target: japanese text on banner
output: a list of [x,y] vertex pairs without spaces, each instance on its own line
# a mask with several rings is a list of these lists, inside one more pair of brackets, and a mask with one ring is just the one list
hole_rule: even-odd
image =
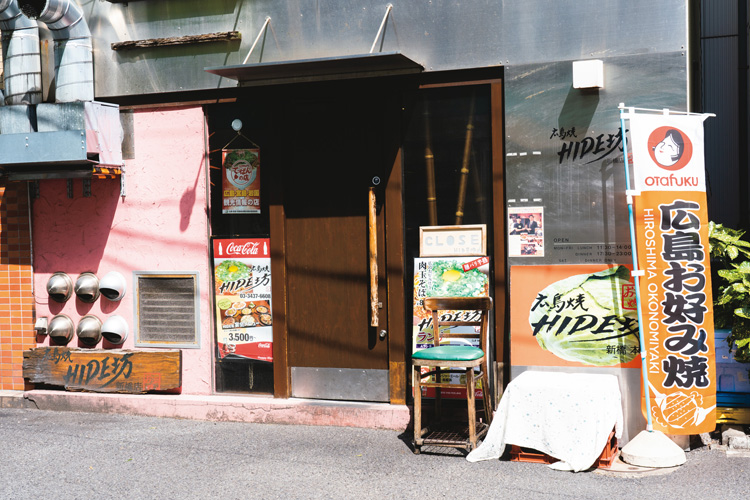
[[644,336],[653,428],[671,434],[696,434],[715,429],[715,410],[716,392],[712,300],[708,248],[708,232],[703,155],[703,116],[678,116],[634,115],[630,119],[636,188],[642,192],[635,199],[636,240],[638,249],[638,267],[645,272],[639,282],[642,307],[641,326]]

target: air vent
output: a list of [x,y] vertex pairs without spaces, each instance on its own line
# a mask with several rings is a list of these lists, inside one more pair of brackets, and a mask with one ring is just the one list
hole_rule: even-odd
[[199,289],[197,272],[184,272],[164,273],[135,271],[134,276],[136,322],[135,345],[139,347],[166,347],[199,348]]

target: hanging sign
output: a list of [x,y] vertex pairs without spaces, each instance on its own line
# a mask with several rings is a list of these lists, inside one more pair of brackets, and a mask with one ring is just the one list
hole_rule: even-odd
[[216,325],[219,357],[240,357],[269,362],[273,360],[273,347],[271,297],[270,242],[266,237],[257,239],[217,239],[213,240]]
[[251,149],[222,149],[222,214],[257,214],[261,213],[260,204],[260,181],[259,170],[260,166],[259,153],[259,148]]
[[[631,113],[629,119],[636,191],[641,191],[634,201],[634,215],[639,269],[645,273],[639,279],[641,303],[641,326],[644,338],[652,424],[654,429],[670,434],[697,434],[715,430],[716,385],[712,299],[709,263],[708,222],[706,205],[703,140],[703,122],[708,115],[652,115]],[[642,407],[645,414],[648,407],[644,398]]]

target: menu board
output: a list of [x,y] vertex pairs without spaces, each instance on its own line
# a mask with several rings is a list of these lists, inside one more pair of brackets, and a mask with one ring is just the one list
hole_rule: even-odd
[[272,329],[270,241],[266,238],[255,238],[249,239],[238,238],[234,239],[213,239],[213,255],[215,304],[217,339],[219,358],[238,357],[269,362],[273,361],[273,340]]
[[[425,297],[443,296],[464,297],[489,296],[489,257],[484,257],[462,257],[416,258],[414,263],[413,336],[413,352],[433,346],[433,330],[431,313],[423,306]],[[441,327],[439,345],[451,345],[457,343],[469,342],[478,348],[479,339],[453,339],[441,337],[450,330],[458,332],[462,330],[468,333],[477,332],[479,327],[468,326]],[[443,373],[441,382],[457,384],[465,382],[465,374]],[[466,398],[465,389],[441,389],[442,398]],[[434,397],[434,388],[422,387],[423,397]],[[475,392],[477,398],[482,398],[482,391],[478,388]],[[461,314],[461,311],[443,311],[450,314]],[[429,368],[423,367],[421,372],[426,373]],[[434,376],[429,380],[434,383]]]

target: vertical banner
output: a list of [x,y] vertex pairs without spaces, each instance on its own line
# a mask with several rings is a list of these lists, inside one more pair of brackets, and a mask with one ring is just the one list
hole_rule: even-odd
[[260,181],[259,170],[260,166],[259,155],[259,149],[222,149],[222,164],[223,168],[222,185],[222,214],[260,214]]
[[[443,257],[441,258],[415,258],[413,316],[413,352],[433,346],[433,330],[431,313],[424,307],[424,298],[442,296],[462,297],[489,296],[489,257]],[[460,389],[442,389],[441,398],[466,398],[466,391]],[[442,374],[443,381],[453,383],[462,383],[463,374]],[[443,339],[441,334],[439,345],[451,345],[452,341],[461,342],[467,339]],[[440,334],[447,333],[452,328],[469,328],[476,332],[479,327],[467,326],[441,328]],[[434,397],[435,389],[422,387],[424,397]],[[445,311],[444,314],[470,314],[464,311]],[[477,388],[474,395],[481,399],[482,391]],[[475,347],[479,346],[479,339],[471,339]],[[427,372],[429,368],[423,367],[423,372]]]
[[229,356],[246,358],[262,361],[273,361],[273,347],[271,297],[271,271],[269,239],[213,239],[216,325],[217,331],[217,342],[220,359]]
[[[630,128],[635,188],[641,194],[635,197],[634,211],[639,270],[646,273],[640,277],[641,310],[653,428],[669,434],[697,434],[715,430],[716,385],[712,297],[709,263],[708,222],[706,203],[703,140],[703,122],[708,115],[651,115],[630,113]],[[645,415],[647,407],[644,397],[642,407]]]

